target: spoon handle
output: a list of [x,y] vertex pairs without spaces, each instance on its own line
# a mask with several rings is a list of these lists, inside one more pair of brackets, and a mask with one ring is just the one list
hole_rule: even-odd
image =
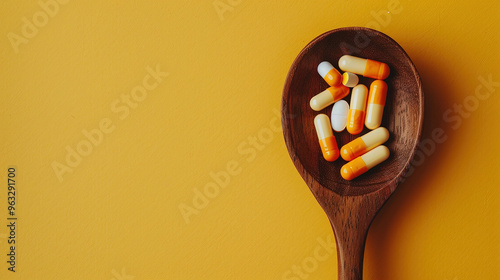
[[365,242],[368,230],[369,224],[361,223],[357,222],[354,218],[350,220],[347,220],[342,223],[336,223],[336,225],[332,225],[335,235],[337,247],[338,267],[338,280],[362,280],[363,272],[363,261]]
[[316,194],[323,198],[318,200],[325,211],[330,221],[335,235],[337,247],[338,267],[338,280],[362,280],[363,272],[363,260],[365,243],[369,227],[374,217],[391,193],[382,193],[370,194],[362,196],[339,196],[330,191],[321,191]]

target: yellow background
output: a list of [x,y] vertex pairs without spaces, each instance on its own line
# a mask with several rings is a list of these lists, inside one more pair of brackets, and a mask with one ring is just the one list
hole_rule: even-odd
[[[399,42],[413,60],[422,77],[425,93],[425,125],[422,139],[431,139],[434,128],[442,128],[448,137],[399,188],[374,221],[367,239],[364,274],[366,279],[435,279],[440,280],[499,279],[499,194],[498,157],[500,87],[475,105],[472,99],[482,77],[500,81],[499,1],[400,1],[397,13],[386,13],[392,1],[219,1],[231,8],[219,16],[213,1],[70,1],[59,9],[27,44],[19,44],[17,54],[7,35],[11,32],[21,36],[24,16],[32,23],[34,14],[42,10],[37,1],[1,1],[0,50],[1,113],[0,200],[0,279],[301,279],[286,272],[294,266],[310,265],[320,242],[332,237],[328,220],[290,161],[281,133],[272,129],[280,103],[282,87],[292,60],[307,43],[325,31],[344,26],[375,26]],[[116,128],[59,182],[51,163],[65,163],[67,145],[74,148],[85,139],[81,131],[99,128],[99,122],[108,117]],[[7,166],[17,165],[17,273],[7,272],[6,184]],[[111,103],[141,84],[148,70],[157,66],[170,74],[123,119],[111,109]],[[213,181],[209,172],[218,172],[237,161],[239,174],[230,177],[230,183],[186,222],[179,208],[182,204],[193,207],[194,194]],[[336,279],[337,272],[335,252],[305,274],[310,279]],[[458,124],[443,118],[443,113],[466,100],[477,107]],[[262,136],[267,142],[251,156],[238,149],[251,147],[249,138]]]

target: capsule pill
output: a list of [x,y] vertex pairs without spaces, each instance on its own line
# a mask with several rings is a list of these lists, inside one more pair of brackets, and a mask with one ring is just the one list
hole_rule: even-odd
[[365,126],[368,128],[373,130],[381,125],[383,115],[383,111],[385,106],[387,91],[388,88],[386,83],[381,80],[376,80],[371,83],[368,99],[368,102],[366,110]]
[[349,94],[349,88],[342,85],[338,86],[330,87],[324,91],[311,98],[310,102],[310,106],[314,111],[319,111],[323,109],[337,101],[340,100]]
[[390,69],[388,65],[384,63],[368,59],[361,58],[353,56],[347,55],[343,55],[339,60],[339,67],[342,71],[355,73],[366,77],[383,80],[388,77],[390,73]]
[[346,180],[351,180],[363,174],[375,166],[386,160],[390,154],[389,150],[385,145],[380,145],[372,150],[358,157],[344,165],[341,169],[341,176]]
[[362,136],[357,138],[343,146],[340,151],[342,158],[347,161],[350,161],[362,155],[376,147],[386,142],[389,138],[389,133],[387,129],[383,127],[380,127]]
[[368,90],[366,86],[360,84],[353,88],[351,98],[350,108],[348,116],[347,124],[347,128],[348,132],[354,135],[359,133],[363,130],[365,119],[365,115],[366,101],[368,94]]
[[332,64],[327,61],[323,61],[318,65],[317,70],[320,76],[331,86],[336,86],[341,85],[342,77],[338,70],[334,68]]
[[336,160],[339,156],[339,151],[337,143],[330,124],[330,121],[327,115],[323,114],[320,114],[315,117],[314,122],[315,127],[319,141],[323,156],[326,160],[331,162]]
[[351,88],[356,86],[359,82],[359,78],[356,74],[349,72],[344,72],[342,75],[342,84],[347,87],[349,87]]

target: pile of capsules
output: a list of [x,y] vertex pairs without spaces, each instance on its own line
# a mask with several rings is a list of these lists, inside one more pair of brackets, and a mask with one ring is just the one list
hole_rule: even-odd
[[[332,128],[337,132],[343,131],[346,127],[349,133],[355,135],[361,133],[365,125],[371,131],[342,146],[340,153],[341,157],[348,162],[341,169],[341,176],[347,180],[351,180],[361,175],[387,159],[390,153],[387,147],[382,144],[388,140],[390,134],[386,128],[380,127],[387,94],[387,85],[383,80],[389,76],[390,70],[387,64],[369,59],[365,59],[344,54],[339,60],[339,68],[345,73],[341,74],[329,62],[323,61],[318,66],[317,71],[331,87],[313,97],[310,101],[310,107],[317,112],[334,103],[331,114],[331,122],[327,115],[321,113],[315,117],[314,122],[323,156],[327,161],[334,162],[339,156],[339,149]],[[375,79],[371,84],[369,91],[365,85],[358,84],[359,79],[356,74]],[[351,87],[352,91],[350,106],[344,99],[349,93]]]

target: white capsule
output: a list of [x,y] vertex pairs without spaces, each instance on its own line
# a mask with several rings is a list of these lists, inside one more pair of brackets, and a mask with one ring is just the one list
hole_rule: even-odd
[[333,106],[331,114],[331,123],[334,131],[339,132],[343,131],[346,127],[349,109],[349,105],[345,100],[341,100],[337,102],[333,105]]
[[344,72],[342,75],[342,83],[344,86],[351,87],[351,88],[356,86],[359,82],[359,79],[357,75],[353,73],[349,72]]

